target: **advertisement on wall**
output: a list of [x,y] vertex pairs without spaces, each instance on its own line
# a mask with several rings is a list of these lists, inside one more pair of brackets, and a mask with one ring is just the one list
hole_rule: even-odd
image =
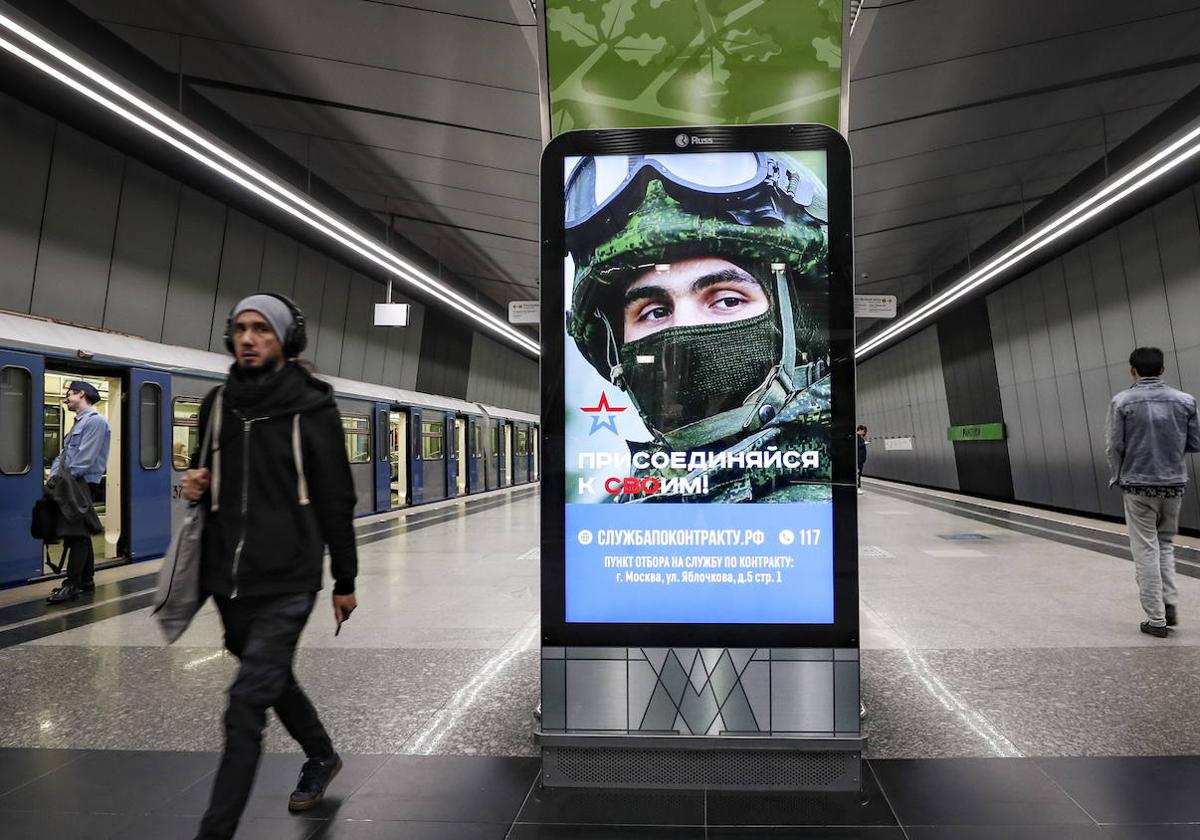
[[831,284],[828,152],[823,149],[712,151],[682,132],[669,152],[564,155],[561,170],[563,398],[563,618],[569,624],[832,625],[835,620],[834,453],[832,442],[835,402],[831,364]]

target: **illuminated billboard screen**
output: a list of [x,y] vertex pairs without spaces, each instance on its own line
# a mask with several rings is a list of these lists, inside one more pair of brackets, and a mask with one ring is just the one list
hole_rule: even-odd
[[547,326],[561,333],[549,346],[561,349],[562,393],[551,427],[561,431],[561,472],[550,495],[561,499],[561,619],[568,625],[835,625],[836,618],[835,484],[853,475],[840,465],[834,417],[852,421],[852,394],[836,388],[835,363],[845,326],[834,329],[836,301],[852,294],[832,268],[829,149],[728,143],[737,149],[705,147],[702,136],[680,132],[671,148],[567,149],[556,159],[557,275],[543,278],[558,285]]

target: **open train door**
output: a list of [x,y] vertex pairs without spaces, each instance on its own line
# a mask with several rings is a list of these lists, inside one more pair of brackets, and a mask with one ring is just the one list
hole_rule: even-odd
[[[165,555],[171,536],[171,468],[165,448],[171,434],[167,407],[171,402],[171,381],[168,373],[134,368],[129,373],[127,428],[129,433],[125,447],[126,473],[129,477],[126,493],[129,527],[128,557],[132,562]],[[119,503],[115,498],[109,504]]]
[[44,371],[42,357],[30,354],[0,351],[0,533],[4,533],[4,551],[0,553],[0,584],[22,581],[40,575],[42,570],[42,545],[30,535],[31,508],[43,490],[43,445],[40,416],[44,397]]

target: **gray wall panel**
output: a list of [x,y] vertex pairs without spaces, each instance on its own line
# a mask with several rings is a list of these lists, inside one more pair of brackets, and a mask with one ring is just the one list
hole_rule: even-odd
[[1179,387],[1177,376],[1178,367],[1175,350],[1176,342],[1172,328],[1172,319],[1169,313],[1152,211],[1147,211],[1122,224],[1118,230],[1128,287],[1135,342],[1139,346],[1156,346],[1163,349],[1168,370],[1167,381],[1175,387]]
[[356,380],[362,380],[369,332],[378,329],[372,326],[373,316],[372,291],[379,285],[365,276],[354,274],[351,279],[339,372],[340,377]]
[[261,292],[282,294],[294,299],[294,290],[299,248],[297,241],[269,228],[266,233],[266,238],[258,288]]
[[[1181,523],[1188,527],[1200,527],[1200,482],[1197,477],[1200,473],[1200,455],[1188,455],[1190,487],[1184,500],[1181,515]],[[1194,395],[1200,392],[1200,346],[1195,346],[1179,351],[1178,355],[1181,373],[1183,373],[1184,389]]]
[[327,268],[322,305],[322,312],[316,344],[310,353],[320,371],[336,375],[340,363],[352,272],[347,268],[330,260]]
[[[406,328],[371,327],[369,329],[363,369],[363,380],[371,382],[383,382],[385,355],[389,334]],[[386,289],[377,283],[370,283],[371,296],[368,302],[368,317],[373,325],[373,304],[386,302]],[[394,296],[393,302],[406,302]]]
[[0,159],[5,162],[0,168],[0,252],[0,300],[4,308],[25,312],[30,304],[48,179],[56,126],[51,119],[8,97],[0,97]]
[[103,324],[107,328],[138,335],[156,341],[160,339],[179,207],[180,184],[166,176],[131,159],[127,167],[115,235],[112,264]]
[[[1116,230],[1110,230],[1090,241],[1087,246],[1091,260],[1092,274],[1105,352],[1105,362],[1109,365],[1116,363],[1125,364],[1132,349],[1136,346],[1118,237]],[[1125,387],[1125,382],[1110,382],[1110,387]]]
[[416,385],[420,350],[423,334],[425,319],[425,307],[421,305],[413,305],[409,326],[404,331],[404,346],[403,363],[401,375],[402,388],[413,389]]
[[95,323],[104,309],[121,188],[124,157],[112,149],[97,143],[72,129],[60,125],[55,140],[54,155],[50,171],[32,300],[32,314],[86,324]]
[[1061,422],[1056,416],[1048,423],[1051,407],[1045,406],[1047,377],[1052,380],[1053,368],[1050,356],[1050,346],[1045,324],[1044,302],[1039,285],[1042,276],[1040,270],[1018,282],[1022,295],[1022,302],[1025,319],[1025,338],[1033,381],[1033,403],[1028,405],[1023,404],[1023,409],[1030,413],[1030,424],[1026,428],[1037,435],[1027,441],[1026,455],[1030,460],[1029,465],[1041,494],[1039,501],[1044,504],[1054,504],[1054,491],[1049,460],[1050,442],[1057,426],[1061,434]]
[[[1194,395],[1200,394],[1200,314],[1200,222],[1197,211],[1197,195],[1195,190],[1186,190],[1157,206],[1153,212],[1166,294],[1176,343],[1178,371],[1182,389]],[[1182,521],[1187,527],[1200,527],[1200,493],[1190,491],[1184,502]],[[1200,489],[1198,481],[1199,457],[1194,455],[1189,457],[1191,487]]]
[[468,379],[466,399],[470,401],[503,406],[537,413],[540,400],[537,364],[524,358],[495,341],[477,333],[471,349],[470,374]]
[[1163,275],[1177,349],[1200,346],[1200,277],[1200,223],[1197,218],[1197,194],[1189,189],[1159,205],[1155,210],[1155,222]]
[[1011,386],[1015,382],[1011,351],[1008,345],[1007,317],[1004,310],[1007,304],[1007,290],[1012,287],[1007,287],[988,297],[989,319],[993,337],[994,351],[999,387]]
[[[858,421],[868,426],[872,443],[865,471],[867,475],[957,489],[958,484],[952,444],[945,438],[949,420],[936,331],[928,329],[904,341],[890,352],[870,360],[858,366]],[[912,437],[915,448],[911,451],[888,451],[885,447],[886,438]]]
[[226,207],[190,188],[184,187],[181,193],[163,325],[162,342],[207,349],[211,338],[216,287],[225,230]]
[[265,226],[237,211],[230,211],[227,217],[224,244],[222,253],[209,349],[215,352],[224,351],[223,337],[228,316],[236,303],[245,297],[257,293],[262,266],[265,242]]
[[305,314],[308,347],[304,354],[305,358],[313,359],[321,322],[322,306],[327,266],[329,262],[325,256],[306,246],[301,245],[298,250],[293,299],[297,305]]
[[410,325],[402,329],[391,329],[386,332],[385,340],[382,381],[386,384],[402,387],[400,383],[404,381],[405,360],[407,343],[410,339],[408,333],[412,328],[412,314],[410,311]]

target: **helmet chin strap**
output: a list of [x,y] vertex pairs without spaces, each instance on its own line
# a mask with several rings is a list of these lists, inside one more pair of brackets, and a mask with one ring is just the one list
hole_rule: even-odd
[[[594,313],[602,322],[606,331],[606,354],[610,369],[609,380],[617,387],[624,391],[627,389],[624,377],[623,366],[620,360],[619,347],[615,338],[615,334],[607,315],[597,308]],[[629,397],[633,402],[633,394],[629,393]]]

